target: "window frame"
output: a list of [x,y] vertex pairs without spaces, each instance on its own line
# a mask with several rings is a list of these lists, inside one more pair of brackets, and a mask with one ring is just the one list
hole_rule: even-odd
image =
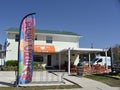
[[53,37],[51,36],[46,36],[46,43],[53,43]]
[[18,42],[20,38],[19,35],[20,34],[15,34],[15,42]]

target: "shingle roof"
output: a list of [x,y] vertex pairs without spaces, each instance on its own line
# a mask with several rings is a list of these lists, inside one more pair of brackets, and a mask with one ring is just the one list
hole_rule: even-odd
[[[57,34],[70,35],[81,36],[77,34],[72,32],[63,31],[51,30],[40,30],[36,29],[35,32],[38,33],[42,33],[53,34]],[[19,32],[19,29],[17,28],[10,28],[4,31],[8,32]]]

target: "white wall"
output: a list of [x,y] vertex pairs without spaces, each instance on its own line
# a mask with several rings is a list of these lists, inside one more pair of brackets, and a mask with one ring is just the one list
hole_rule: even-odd
[[8,47],[7,46],[6,55],[6,60],[17,60],[18,58],[18,42],[15,42],[15,40],[9,39],[8,40],[9,44],[10,43]]
[[[81,37],[77,36],[67,35],[62,35],[56,34],[58,35],[54,34],[36,34],[37,36],[37,41],[36,39],[34,44],[37,45],[54,45],[56,50],[56,52],[57,52],[64,49],[68,49],[69,47],[74,48],[72,47],[77,48],[79,47],[79,38]],[[7,41],[11,44],[7,47],[6,56],[6,60],[17,60],[18,58],[18,42],[15,42],[15,37],[16,33],[12,33],[10,34],[9,32],[8,37]],[[53,38],[53,43],[50,44],[46,43],[46,36],[52,36]],[[58,61],[55,60],[59,57],[58,56],[57,54],[52,56],[52,62],[53,60],[52,65],[55,65]],[[64,58],[63,56],[62,59]],[[46,61],[45,62],[46,64]]]
[[37,36],[38,40],[36,42],[35,40],[35,45],[41,45],[39,44],[43,45],[47,45],[45,44],[50,45],[54,45],[55,46],[56,52],[57,52],[64,49],[68,49],[69,47],[74,48],[79,48],[79,36],[65,35],[50,35],[53,37],[53,41],[52,44],[50,44],[46,43],[46,36],[51,36],[47,34],[42,35],[40,34],[38,35]]

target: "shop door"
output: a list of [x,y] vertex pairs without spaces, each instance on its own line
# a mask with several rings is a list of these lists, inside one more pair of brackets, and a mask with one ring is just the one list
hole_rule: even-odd
[[47,66],[51,66],[51,55],[48,55],[47,58]]

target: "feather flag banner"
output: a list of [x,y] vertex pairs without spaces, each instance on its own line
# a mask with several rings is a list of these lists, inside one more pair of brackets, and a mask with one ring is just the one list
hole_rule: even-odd
[[35,30],[35,16],[34,14],[36,13],[32,13],[27,15],[23,18],[23,19],[20,26],[19,37],[18,53],[18,72],[17,83],[18,85],[23,84],[30,83],[32,80],[33,67],[34,51],[34,38],[35,34],[34,36]]

